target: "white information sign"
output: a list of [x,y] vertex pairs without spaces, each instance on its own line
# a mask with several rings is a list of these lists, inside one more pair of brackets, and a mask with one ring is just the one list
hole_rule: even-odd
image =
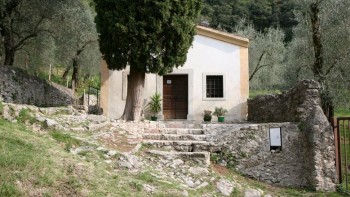
[[172,84],[172,81],[171,80],[167,80],[167,84],[170,84],[168,85]]
[[281,128],[270,128],[270,140],[271,146],[282,146],[281,139]]

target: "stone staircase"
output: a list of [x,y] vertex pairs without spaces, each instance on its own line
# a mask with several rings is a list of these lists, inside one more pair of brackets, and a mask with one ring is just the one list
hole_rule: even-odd
[[150,148],[149,153],[155,155],[166,157],[172,159],[178,158],[188,160],[194,161],[202,165],[206,166],[210,166],[210,150],[214,145],[206,140],[207,137],[204,132],[201,125],[191,124],[184,122],[165,122],[162,128],[152,128],[145,129],[143,136],[143,144]]

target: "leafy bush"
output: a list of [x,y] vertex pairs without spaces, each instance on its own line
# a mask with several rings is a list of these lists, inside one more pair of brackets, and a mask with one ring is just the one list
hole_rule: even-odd
[[213,114],[214,115],[219,117],[220,116],[224,116],[228,111],[222,107],[215,107],[215,110]]
[[212,117],[212,111],[208,110],[204,110],[204,118],[203,116],[204,121],[211,121]]
[[216,153],[212,153],[210,159],[215,163],[219,163],[217,164],[224,163],[225,163],[227,168],[229,168],[234,169],[234,168],[238,163],[237,159],[239,159],[228,150],[223,150],[223,151]]
[[149,110],[154,114],[154,116],[161,111],[161,100],[162,102],[161,95],[159,93],[155,93],[152,97],[150,97],[151,100],[148,105]]

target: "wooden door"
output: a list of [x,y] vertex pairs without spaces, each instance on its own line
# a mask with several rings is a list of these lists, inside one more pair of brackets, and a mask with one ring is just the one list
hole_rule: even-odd
[[163,109],[164,119],[187,119],[188,109],[188,75],[167,75],[163,77]]

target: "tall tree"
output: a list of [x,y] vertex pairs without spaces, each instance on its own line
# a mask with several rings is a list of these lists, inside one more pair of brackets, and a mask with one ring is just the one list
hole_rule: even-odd
[[96,27],[94,20],[95,15],[92,9],[87,2],[81,0],[75,1],[67,1],[61,0],[60,3],[55,5],[55,11],[50,18],[45,24],[45,28],[49,29],[51,33],[42,33],[33,38],[16,53],[14,66],[26,68],[28,72],[37,75],[43,73],[48,73],[50,64],[55,68],[66,69],[65,76],[72,75],[72,88],[79,87],[82,81],[82,77],[86,79],[90,76],[94,75],[98,75],[99,69],[99,62],[101,57],[97,40],[98,38]]
[[349,29],[350,19],[347,17],[350,13],[350,2],[346,0],[327,1],[321,0],[299,0],[302,10],[297,16],[299,24],[294,30],[295,37],[290,44],[287,58],[290,70],[289,75],[294,74],[294,79],[307,78],[313,78],[321,84],[322,88],[322,102],[325,115],[332,116],[332,109],[334,101],[338,102],[344,98],[342,105],[349,103],[348,97],[342,97],[344,90],[348,89],[350,82],[347,78],[346,72],[350,67],[349,61],[350,61],[348,49],[350,46],[350,38],[344,35],[350,34],[350,27]]
[[268,28],[265,33],[257,31],[253,26],[254,25],[245,24],[245,20],[241,20],[236,27],[234,32],[235,34],[249,38],[250,42],[249,47],[249,74],[250,88],[255,89],[268,89],[279,88],[280,84],[284,81],[283,74],[285,69],[284,58],[285,53],[284,34],[282,30],[278,28]]
[[123,70],[130,64],[130,73],[128,79],[128,84],[126,104],[122,118],[128,120],[139,120],[142,108],[145,73],[154,73],[162,75],[171,72],[174,67],[182,66],[186,60],[187,52],[192,43],[195,33],[195,23],[199,15],[201,8],[201,0],[120,0],[116,1],[104,0],[96,0],[96,7],[97,15],[96,20],[98,32],[100,33],[99,39],[101,51],[110,69]]
[[[63,13],[61,19],[61,24],[57,23],[60,27],[55,33],[55,37],[57,48],[57,55],[62,59],[67,59],[61,63],[67,65],[63,76],[64,80],[66,78],[70,70],[72,70],[72,90],[74,91],[79,85],[79,80],[81,73],[82,67],[81,65],[85,64],[84,69],[85,71],[89,70],[85,68],[94,68],[98,63],[101,57],[97,43],[98,36],[97,34],[96,25],[94,21],[94,17],[87,2],[77,1],[73,1],[68,4],[61,9]],[[90,57],[84,56],[87,51]],[[83,61],[87,59],[90,61]]]
[[36,0],[27,1],[21,0],[4,0],[0,2],[0,31],[3,41],[4,65],[13,65],[16,52],[23,49],[23,47],[27,45],[36,37],[42,33],[47,32],[51,32],[47,25],[47,23],[52,17],[55,13],[57,6],[63,2],[59,1],[49,0],[44,1]]

